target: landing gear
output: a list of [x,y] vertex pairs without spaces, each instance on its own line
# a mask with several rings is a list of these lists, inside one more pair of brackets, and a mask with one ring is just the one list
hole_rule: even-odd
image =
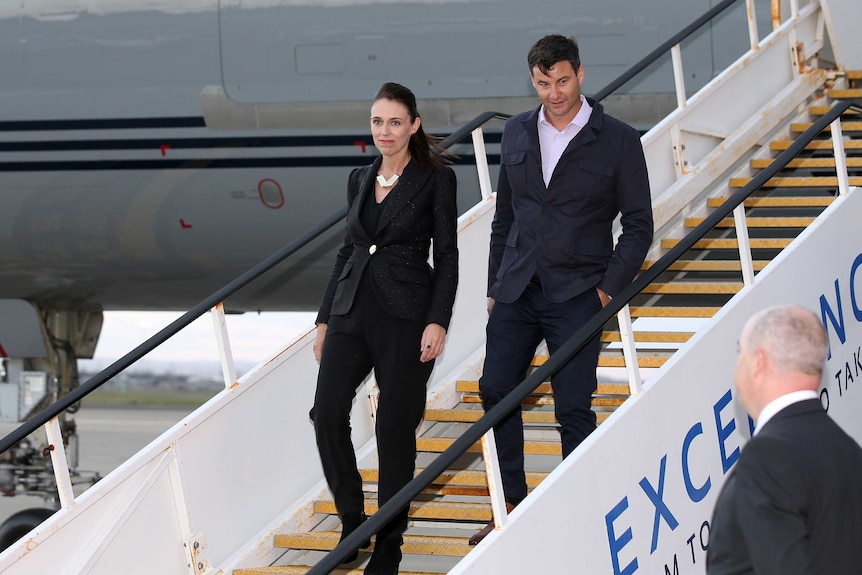
[[[49,309],[20,300],[0,300],[0,339],[8,358],[0,354],[0,421],[7,423],[23,422],[76,388],[79,383],[77,359],[92,357],[102,323],[101,310],[67,310]],[[44,428],[40,428],[0,455],[0,494],[7,496],[24,495],[41,497],[47,506],[57,505],[58,491],[50,454],[51,448]],[[99,473],[78,471],[78,437],[73,415],[79,406],[75,404],[57,416],[73,487],[88,487],[100,479]],[[49,508],[31,508],[16,513],[0,524],[0,550],[6,548],[55,512]]]
[[32,530],[53,514],[56,510],[45,508],[32,508],[20,511],[14,514],[4,521],[0,526],[0,550],[5,549],[23,537]]

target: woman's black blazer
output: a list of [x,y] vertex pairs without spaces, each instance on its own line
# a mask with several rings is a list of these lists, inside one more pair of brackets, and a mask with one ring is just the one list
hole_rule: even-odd
[[[328,323],[331,315],[345,315],[350,312],[363,275],[369,273],[381,307],[396,317],[449,327],[458,279],[456,180],[453,170],[445,166],[438,170],[423,172],[412,159],[402,172],[397,184],[390,192],[376,230],[366,230],[360,217],[362,206],[374,189],[373,183],[381,162],[380,156],[370,166],[353,170],[348,180],[348,203],[347,230],[326,289],[316,323]],[[433,244],[433,270],[428,261],[429,250]]]

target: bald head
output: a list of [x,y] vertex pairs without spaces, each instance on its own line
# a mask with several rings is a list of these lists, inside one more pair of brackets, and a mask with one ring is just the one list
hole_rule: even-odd
[[820,319],[810,311],[800,306],[787,305],[768,308],[754,315],[747,323],[742,335],[749,347],[764,349],[781,372],[796,372],[817,377],[819,381],[828,351],[827,336]]
[[818,389],[828,350],[827,336],[820,319],[807,309],[793,305],[769,307],[756,314],[746,323],[739,341],[740,352],[736,372],[736,383],[740,399],[748,412],[756,419],[763,407],[774,399],[795,391]]

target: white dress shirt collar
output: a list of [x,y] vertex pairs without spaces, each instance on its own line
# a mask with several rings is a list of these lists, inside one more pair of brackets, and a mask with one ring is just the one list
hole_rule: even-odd
[[766,405],[761,412],[757,421],[753,436],[757,434],[767,422],[779,412],[792,404],[810,399],[818,399],[817,392],[809,390],[803,390],[801,391],[791,392],[776,399]]
[[544,105],[540,108],[538,116],[538,131],[542,162],[543,178],[547,187],[559,160],[569,143],[583,128],[589,121],[592,111],[591,107],[583,94],[580,95],[581,105],[579,110],[571,121],[562,131],[558,130],[546,119]]

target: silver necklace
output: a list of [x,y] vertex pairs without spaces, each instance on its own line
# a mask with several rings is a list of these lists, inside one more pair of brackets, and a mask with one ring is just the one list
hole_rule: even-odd
[[381,175],[377,175],[376,179],[379,185],[383,188],[389,188],[393,186],[399,178],[399,174],[393,174],[388,180]]

